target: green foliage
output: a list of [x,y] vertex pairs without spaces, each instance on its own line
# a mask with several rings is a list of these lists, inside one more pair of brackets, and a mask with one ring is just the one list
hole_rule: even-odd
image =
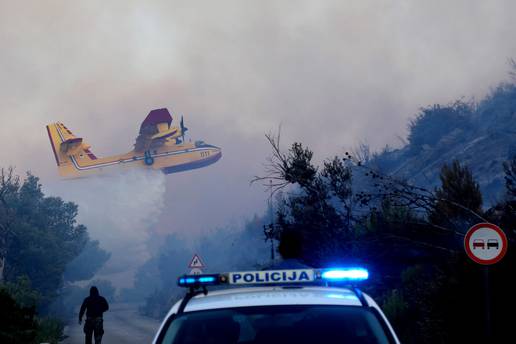
[[[438,293],[443,287],[443,283],[442,274],[429,267],[415,266],[404,271],[402,277],[403,293],[410,305],[408,313],[412,322],[407,324],[409,328],[413,326],[414,330],[420,331],[420,334],[415,338],[406,338],[407,342],[420,343],[442,343],[445,336],[447,335],[443,325],[443,315],[436,300]],[[406,335],[412,331],[407,331],[404,336],[408,336]]]
[[285,171],[285,180],[291,183],[297,183],[303,187],[309,189],[314,182],[317,172],[317,168],[312,165],[311,160],[313,156],[313,152],[303,147],[301,143],[293,143],[286,160],[283,164]]
[[502,165],[504,166],[505,178],[504,176],[507,195],[507,199],[510,201],[516,201],[516,155]]
[[[274,179],[277,187],[294,186],[279,200],[276,222],[280,229],[277,237],[280,241],[279,250],[284,259],[299,258],[310,265],[323,266],[327,263],[352,262],[358,261],[366,262],[372,273],[365,290],[381,301],[384,310],[396,329],[403,343],[442,343],[475,342],[481,337],[482,330],[471,332],[471,325],[480,329],[485,310],[477,295],[482,294],[480,270],[464,254],[462,233],[472,224],[488,218],[506,228],[514,228],[514,202],[508,201],[486,212],[482,208],[482,195],[470,169],[457,161],[443,166],[440,176],[441,185],[434,191],[385,175],[347,156],[326,161],[322,170],[312,165],[312,152],[297,142],[286,154],[282,154],[276,141],[272,141],[273,153],[267,176],[255,180]],[[512,293],[513,284],[497,283],[492,295],[502,295],[495,308],[498,319],[502,318],[503,301],[510,299],[513,304],[515,298],[507,296]],[[505,163],[507,191],[510,197],[516,169],[516,162]],[[414,128],[415,132],[424,130],[435,131],[440,115],[449,116],[445,111],[428,115],[426,119],[421,118],[417,125],[427,126],[424,121],[435,115],[429,128]],[[514,255],[505,259],[504,271],[514,271]],[[453,115],[466,114],[470,109],[456,103]],[[500,327],[496,335],[502,337],[508,327]],[[353,184],[353,177],[368,176],[361,180],[359,184]],[[513,233],[507,231],[511,245],[514,240]],[[363,191],[354,192],[355,185],[359,185]],[[443,129],[440,135],[445,135],[447,129]],[[439,112],[442,108],[433,108]],[[282,168],[274,170],[274,166]]]
[[405,300],[401,292],[396,289],[392,289],[388,294],[385,299],[382,305],[382,309],[384,313],[390,321],[392,325],[399,334],[401,329],[405,328],[408,320],[408,310],[409,306]]
[[207,273],[213,273],[222,271],[258,269],[269,261],[270,247],[264,240],[263,229],[264,218],[256,216],[245,224],[244,228],[230,228],[218,229],[204,234],[197,239],[194,245],[176,234],[172,234],[160,239],[161,245],[156,251],[156,255],[147,261],[136,273],[134,286],[132,290],[123,290],[121,294],[121,300],[146,301],[140,310],[143,314],[158,318],[163,317],[175,301],[184,295],[185,289],[177,287],[177,277],[189,272],[188,264],[194,253],[199,253],[207,267],[202,270]]
[[[516,307],[515,286],[510,274],[515,271],[516,257],[514,250],[516,219],[516,156],[512,158],[516,123],[516,83],[500,84],[479,104],[459,101],[449,105],[435,105],[424,108],[409,125],[408,145],[401,149],[387,149],[370,160],[370,152],[364,151],[362,162],[348,154],[326,161],[322,169],[312,163],[313,153],[300,143],[294,143],[285,154],[279,148],[279,137],[266,136],[272,146],[272,154],[266,166],[266,176],[254,178],[266,185],[270,179],[273,192],[289,186],[277,205],[276,223],[279,228],[276,238],[280,240],[279,250],[283,258],[298,258],[311,265],[330,263],[351,262],[357,258],[366,262],[372,273],[365,290],[379,300],[404,343],[477,343],[483,339],[483,321],[486,311],[482,296],[483,269],[466,257],[463,247],[464,232],[473,224],[488,221],[502,226],[509,239],[509,250],[503,261],[490,268],[492,308],[495,338],[491,342],[507,342],[512,336],[511,317],[506,315],[507,310]],[[495,206],[487,210],[483,209],[483,199],[496,199],[500,194],[502,165],[498,161],[511,157],[504,165],[506,197]],[[456,160],[442,166],[452,155],[474,167],[486,192],[482,194],[470,168]],[[439,180],[431,176],[438,174],[441,165]],[[398,178],[380,170],[397,174]]]
[[[176,285],[177,277],[182,274],[187,272],[189,259],[191,259],[192,252],[185,246],[185,241],[180,239],[177,235],[171,235],[166,238],[166,243],[157,258],[158,259],[157,266],[160,273],[160,284],[165,287],[172,287]],[[151,288],[155,288],[155,286],[148,286]]]
[[41,294],[37,291],[33,289],[31,283],[30,279],[26,276],[20,276],[13,282],[7,282],[2,285],[2,288],[9,293],[12,298],[16,301],[16,303],[22,307],[28,308],[37,306],[41,298]]
[[88,295],[86,288],[70,284],[68,284],[59,290],[59,292],[54,301],[49,305],[48,309],[48,313],[60,320],[65,322],[75,317],[76,307],[82,303],[84,297]]
[[352,172],[350,167],[345,165],[343,160],[338,157],[335,157],[332,159],[324,162],[324,168],[321,174],[322,177],[324,177],[330,191],[332,192],[333,196],[337,197],[345,205],[349,198],[352,193],[351,184],[352,176]]
[[286,228],[282,230],[280,234],[279,240],[278,251],[283,259],[299,259],[303,257],[303,247],[307,246],[303,241],[302,234],[298,231]]
[[462,166],[459,161],[454,160],[450,166],[445,164],[442,168],[440,176],[441,186],[435,192],[437,200],[432,211],[429,215],[430,222],[441,225],[450,225],[456,229],[467,229],[472,224],[480,218],[474,214],[482,214],[482,195],[478,184],[474,179],[470,169],[466,166]]
[[280,228],[278,235],[280,242],[280,254],[285,258],[295,258],[303,260],[311,264],[320,264],[323,259],[330,259],[343,249],[340,244],[345,242],[345,237],[351,235],[351,210],[353,201],[352,197],[351,180],[352,176],[351,169],[345,164],[343,159],[336,157],[325,162],[322,171],[312,164],[313,153],[299,143],[294,143],[286,155],[276,154],[275,166],[282,166],[273,175],[280,176],[284,181],[283,187],[289,184],[299,186],[298,192],[283,199],[278,207],[277,215]]
[[62,322],[56,318],[48,317],[38,318],[36,315],[36,301],[38,297],[37,293],[30,289],[30,285],[27,278],[20,278],[17,284],[8,283],[0,286],[0,343],[4,344],[33,343],[57,343],[62,339],[64,326]]
[[64,326],[62,322],[55,318],[45,317],[37,320],[37,324],[38,328],[35,343],[45,343],[58,344],[63,338],[63,334]]
[[502,83],[492,90],[492,91],[485,99],[481,101],[478,107],[478,119],[483,126],[487,126],[491,128],[496,129],[499,133],[503,133],[508,130],[513,130],[516,125],[514,122],[514,116],[516,109],[516,82],[511,83]]
[[[62,276],[67,264],[79,254],[88,240],[85,226],[76,224],[77,206],[73,203],[64,201],[57,197],[44,197],[38,178],[29,173],[23,183],[12,177],[12,171],[2,170],[2,176],[0,213],[7,214],[7,218],[1,218],[2,226],[9,229],[4,233],[3,249],[6,261],[4,273],[4,278],[8,281],[14,281],[21,276],[27,276],[36,290],[41,294],[43,303],[48,303],[62,283]],[[4,177],[10,173],[10,178]]]
[[382,200],[382,202],[379,211],[374,211],[370,214],[377,217],[377,227],[382,227],[384,232],[388,230],[390,232],[400,232],[407,229],[407,225],[420,221],[411,209],[407,207],[393,205],[389,198]]
[[109,258],[109,254],[98,247],[98,242],[90,241],[85,227],[76,223],[78,208],[76,204],[64,201],[57,197],[48,197],[44,195],[38,178],[29,172],[23,181],[10,169],[0,169],[0,258],[5,258],[5,267],[3,274],[4,286],[21,306],[36,306],[40,313],[54,312],[65,317],[62,310],[66,309],[71,310],[60,302],[50,306],[57,296],[67,294],[59,289],[63,286],[63,274],[67,271],[65,277],[69,282],[91,278],[96,270]]
[[125,302],[141,302],[155,290],[161,288],[161,280],[160,271],[158,268],[158,258],[154,257],[146,261],[136,272],[134,279],[134,284],[133,288],[125,288],[121,290],[119,299]]
[[73,282],[91,279],[94,275],[110,258],[111,254],[107,252],[99,247],[99,242],[95,240],[89,240],[80,254],[67,265],[64,274],[64,280],[68,282]]
[[433,146],[442,138],[456,128],[460,128],[464,129],[468,126],[473,110],[473,105],[462,101],[458,101],[450,105],[442,106],[438,104],[421,109],[420,113],[409,123],[409,133],[408,140],[412,148],[415,153],[422,149],[424,145]]
[[0,286],[0,343],[7,344],[28,343],[32,343],[37,334],[37,324],[35,318],[35,307],[26,307],[20,306],[4,287]]
[[516,156],[513,156],[513,158],[505,162],[504,165],[506,191],[505,198],[501,200],[493,207],[486,211],[486,216],[490,222],[498,224],[501,228],[506,230],[506,234],[509,238],[509,240],[516,240],[516,232],[510,229],[516,228]]

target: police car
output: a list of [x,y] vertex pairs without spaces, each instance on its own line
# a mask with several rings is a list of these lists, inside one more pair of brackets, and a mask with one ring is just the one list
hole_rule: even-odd
[[[359,282],[367,279],[369,275],[368,270],[361,268],[340,268],[338,269],[299,269],[233,272],[219,274],[185,275],[178,278],[178,285],[188,289],[186,296],[175,304],[165,318],[154,340],[154,344],[250,344],[297,343],[399,344],[399,340],[384,314],[372,298],[355,287]],[[220,288],[227,285],[228,289]]]

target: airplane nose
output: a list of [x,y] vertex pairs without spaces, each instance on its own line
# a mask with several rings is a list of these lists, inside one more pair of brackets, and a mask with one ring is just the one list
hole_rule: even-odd
[[216,146],[212,146],[211,149],[212,147],[212,154],[221,154],[221,148]]
[[215,147],[217,146],[213,147],[213,150],[212,155],[217,159],[215,160],[219,160],[220,159],[222,155],[222,151],[220,147]]

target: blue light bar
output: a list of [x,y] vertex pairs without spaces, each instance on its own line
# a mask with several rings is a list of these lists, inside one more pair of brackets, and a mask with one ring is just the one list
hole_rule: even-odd
[[199,282],[202,283],[209,283],[217,281],[215,280],[217,279],[213,276],[203,276],[199,278]]
[[213,274],[209,275],[185,275],[178,278],[178,286],[183,287],[198,287],[210,285],[215,285],[219,284],[219,274]]
[[333,281],[337,282],[346,281],[360,281],[367,280],[369,276],[368,270],[361,268],[334,268],[332,269],[326,269],[321,272],[321,279],[328,281]]
[[194,288],[195,289],[205,286],[226,284],[235,285],[278,285],[301,284],[309,285],[312,284],[334,282],[360,282],[368,279],[369,275],[367,269],[356,267],[349,267],[347,268],[313,269],[291,269],[269,270],[233,272],[217,274],[185,275],[179,277],[177,282],[180,287]]

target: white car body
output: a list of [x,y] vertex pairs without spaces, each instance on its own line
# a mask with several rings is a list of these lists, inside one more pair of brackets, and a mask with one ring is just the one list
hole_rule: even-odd
[[[382,318],[394,342],[398,344],[400,343],[392,327],[380,308],[372,298],[366,294],[349,288],[344,288],[317,286],[269,286],[265,287],[254,287],[234,288],[221,290],[209,291],[207,295],[201,294],[194,297],[189,301],[183,311],[184,313],[197,311],[229,308],[263,306],[294,305],[335,305],[374,308]],[[171,318],[178,313],[181,303],[180,299],[171,309],[162,323],[153,343],[157,344],[161,332],[165,331]]]

